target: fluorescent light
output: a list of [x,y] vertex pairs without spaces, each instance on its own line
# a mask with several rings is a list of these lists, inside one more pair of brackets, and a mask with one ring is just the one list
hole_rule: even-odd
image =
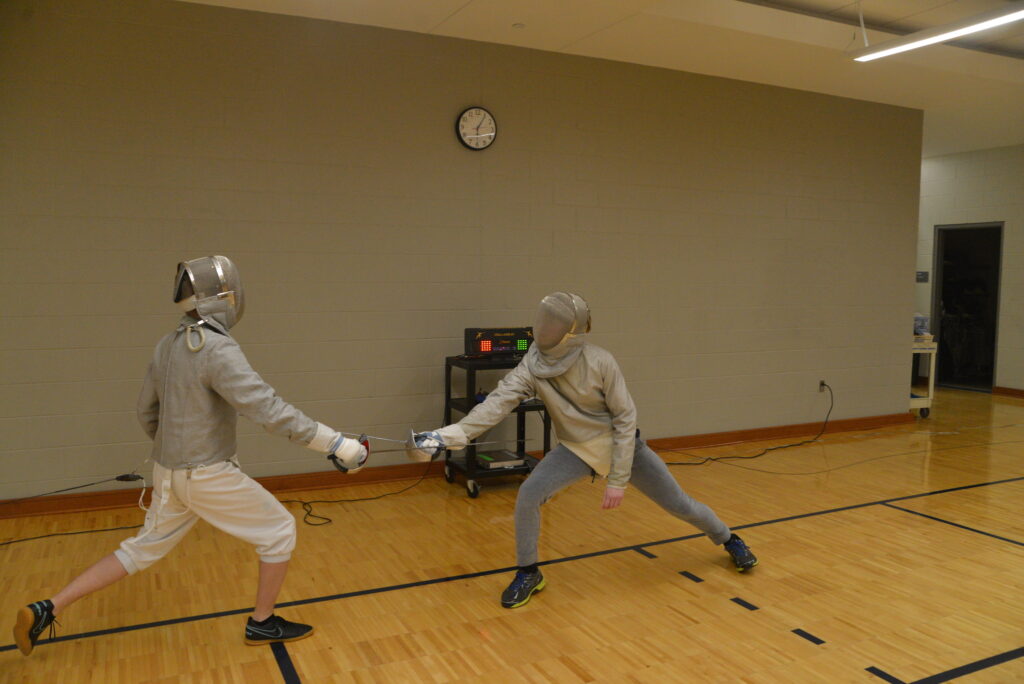
[[877,45],[859,49],[849,54],[856,61],[865,62],[937,43],[944,42],[970,34],[1024,19],[1024,0],[1018,0],[998,9],[983,13],[958,22],[916,32],[894,40],[884,42]]

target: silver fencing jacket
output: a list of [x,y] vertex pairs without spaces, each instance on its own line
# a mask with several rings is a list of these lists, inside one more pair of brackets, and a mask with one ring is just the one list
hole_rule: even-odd
[[250,365],[237,342],[228,334],[207,327],[203,348],[193,352],[186,345],[186,327],[198,322],[186,314],[181,320],[177,329],[163,338],[157,345],[138,400],[137,415],[143,428],[153,441],[151,459],[166,468],[174,469],[213,464],[231,459],[236,453],[236,423],[238,412],[273,433],[325,453],[337,432],[316,422],[278,396]]
[[456,424],[470,441],[497,424],[525,399],[537,397],[543,401],[551,418],[559,441],[601,475],[608,475],[608,486],[624,488],[630,479],[635,443],[636,425],[636,409],[618,364],[610,352],[586,342],[572,365],[560,374],[552,377],[540,377],[531,370],[528,356],[502,379],[495,390]]

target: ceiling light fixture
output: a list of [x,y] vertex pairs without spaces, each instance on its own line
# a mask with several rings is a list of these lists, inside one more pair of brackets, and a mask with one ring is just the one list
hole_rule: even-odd
[[967,35],[1024,19],[1024,0],[1018,0],[998,9],[987,12],[956,22],[912,33],[897,39],[862,48],[848,53],[855,61],[866,62],[937,43],[944,42]]

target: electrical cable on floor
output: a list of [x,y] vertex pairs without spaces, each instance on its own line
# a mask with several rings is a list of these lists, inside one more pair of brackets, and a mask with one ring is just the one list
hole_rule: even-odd
[[17,543],[58,536],[68,536],[103,532],[121,530],[132,530],[140,528],[142,525],[136,525],[132,526],[127,526],[77,531],[73,532],[66,532],[54,533],[33,537],[16,539],[7,541],[0,543],[0,547],[6,546]]
[[[685,462],[665,462],[669,466],[696,466],[703,465],[709,462],[723,462],[729,460],[748,460],[758,458],[772,451],[798,447],[816,442],[824,433],[827,427],[830,416],[834,406],[834,395],[831,387],[826,383],[822,382],[822,386],[828,390],[830,398],[830,404],[821,428],[813,438],[790,444],[768,447],[757,453],[751,455],[709,456],[697,461]],[[670,453],[678,453],[688,455],[693,455],[686,452],[677,450],[665,449]]]
[[77,486],[52,491],[15,499],[0,501],[0,505],[4,505],[22,502],[28,500],[45,496],[48,496],[65,492],[115,481],[134,481],[143,480],[142,476],[132,471],[132,473],[122,474],[115,477]]
[[[923,449],[879,456],[820,470],[808,471],[774,471],[751,467],[729,462],[729,460],[748,460],[761,457],[771,451],[801,446],[816,442],[824,432],[834,405],[834,398],[831,387],[826,383],[822,384],[830,392],[830,405],[822,426],[814,438],[796,443],[770,447],[754,455],[736,456],[706,457],[698,461],[688,462],[666,462],[667,465],[702,465],[709,462],[720,462],[725,465],[765,474],[780,475],[810,475],[823,474],[871,462],[895,457],[959,449],[974,445],[958,445],[947,447],[930,447]],[[977,426],[959,427],[953,432],[925,432],[919,434],[958,434],[961,430],[984,429],[994,429],[1020,427],[1020,422],[996,427],[988,426]],[[1011,440],[1003,442],[986,442],[977,446],[987,446],[1024,443],[1024,440]],[[666,449],[665,452],[697,456],[681,450]]]
[[[433,461],[429,461],[420,479],[402,489],[374,496],[349,499],[323,500],[307,500],[286,499],[280,500],[282,504],[300,504],[304,510],[303,521],[306,525],[317,526],[329,524],[334,520],[329,517],[314,513],[312,508],[314,504],[327,504],[346,503],[376,500],[406,492],[420,484],[429,473]],[[316,519],[322,522],[312,522]]]
[[[30,496],[0,502],[0,505],[17,503],[37,498],[115,481],[122,481],[126,482],[144,480],[143,476],[133,472],[119,475],[115,477],[91,483]],[[0,547],[22,542],[58,536],[69,536],[83,534],[140,528],[141,524],[132,526],[127,526],[67,532],[53,533],[34,537],[17,539],[0,542]]]

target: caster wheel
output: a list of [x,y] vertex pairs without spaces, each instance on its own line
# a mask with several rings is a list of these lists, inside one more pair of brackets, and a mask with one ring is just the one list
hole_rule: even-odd
[[476,498],[479,496],[480,490],[479,486],[475,480],[467,480],[466,485],[467,493],[470,498]]
[[444,478],[448,483],[452,483],[455,481],[455,477],[453,469],[450,463],[445,463],[444,468]]
[[928,408],[924,408],[920,409],[919,414],[922,419],[927,418],[930,414],[930,409]]

